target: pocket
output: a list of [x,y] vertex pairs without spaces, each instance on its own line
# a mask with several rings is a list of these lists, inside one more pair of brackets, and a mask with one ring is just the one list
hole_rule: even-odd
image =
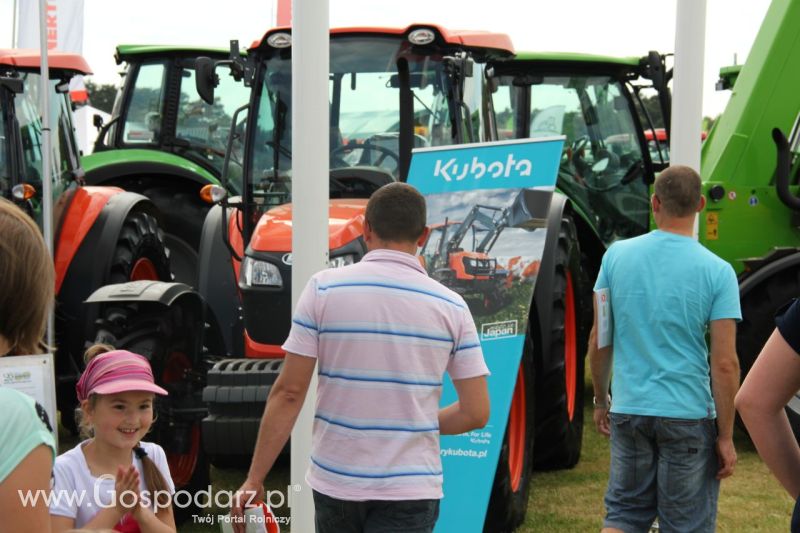
[[414,532],[432,529],[438,519],[440,499],[416,500],[386,502],[382,507],[381,517],[373,523],[378,531],[410,531]]
[[337,531],[341,526],[345,517],[344,502],[328,496],[314,490],[313,495],[315,510],[315,519],[317,531],[323,533]]
[[669,442],[676,440],[683,440],[692,443],[693,446],[703,448],[714,447],[717,435],[716,423],[716,419],[693,419],[661,418],[663,430],[661,437]]

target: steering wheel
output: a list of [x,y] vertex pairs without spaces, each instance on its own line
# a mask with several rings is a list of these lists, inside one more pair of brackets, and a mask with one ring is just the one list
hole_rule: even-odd
[[398,154],[392,150],[383,146],[367,142],[359,144],[353,142],[338,147],[331,151],[330,156],[331,160],[336,160],[336,163],[345,163],[334,167],[339,168],[346,166],[351,166],[345,161],[344,156],[355,150],[364,150],[358,161],[359,165],[369,162],[369,151],[374,150],[381,154],[376,161],[369,163],[373,166],[381,166],[387,157],[393,159],[395,163],[395,168],[399,168],[400,163]]

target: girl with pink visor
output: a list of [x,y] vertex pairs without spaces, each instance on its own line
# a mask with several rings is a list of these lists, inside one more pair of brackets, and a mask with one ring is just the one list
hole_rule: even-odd
[[115,350],[103,345],[97,345],[86,351],[87,366],[76,386],[81,412],[81,433],[88,438],[56,459],[54,470],[53,496],[50,507],[52,531],[61,532],[75,528],[108,529],[128,533],[159,533],[176,531],[171,502],[174,486],[169,473],[165,452],[159,445],[140,440],[149,432],[154,419],[155,394],[166,395],[167,391],[155,384],[150,364],[144,356],[122,350]]

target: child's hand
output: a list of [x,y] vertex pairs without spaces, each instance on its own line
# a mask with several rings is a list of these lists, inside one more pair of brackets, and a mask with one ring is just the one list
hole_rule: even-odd
[[140,495],[139,490],[139,474],[135,466],[132,465],[126,468],[119,465],[115,481],[116,505],[118,509],[127,512],[132,510],[139,506]]

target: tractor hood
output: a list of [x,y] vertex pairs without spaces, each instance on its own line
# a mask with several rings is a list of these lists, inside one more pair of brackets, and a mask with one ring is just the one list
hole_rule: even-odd
[[[278,207],[271,209],[259,220],[250,243],[250,248],[256,252],[290,252],[292,247],[292,204],[285,204]],[[329,201],[329,250],[337,249],[353,241],[361,236],[363,232],[363,223],[367,200],[353,199],[336,199]]]

